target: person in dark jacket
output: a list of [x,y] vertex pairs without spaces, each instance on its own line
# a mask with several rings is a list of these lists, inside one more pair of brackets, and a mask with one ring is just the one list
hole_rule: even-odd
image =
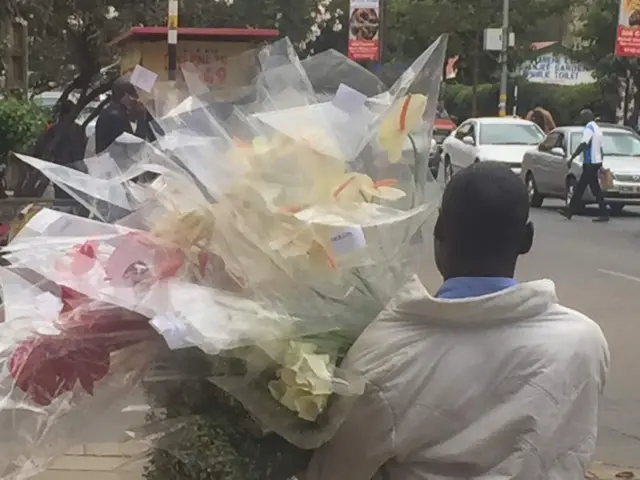
[[[87,137],[83,127],[70,118],[76,105],[71,100],[65,100],[60,104],[58,119],[41,137],[34,148],[34,156],[38,157],[56,164],[87,172],[83,161],[87,143]],[[71,203],[67,201],[74,199],[67,192],[58,185],[54,185],[54,199],[63,203]]]
[[99,114],[96,126],[96,153],[99,154],[103,152],[120,136],[125,133],[134,134],[134,129],[132,123],[139,116],[140,106],[136,89],[126,78],[122,77],[115,81],[112,87],[111,103]]

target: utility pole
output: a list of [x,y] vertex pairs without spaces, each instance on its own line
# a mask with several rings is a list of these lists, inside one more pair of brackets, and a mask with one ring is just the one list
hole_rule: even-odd
[[509,37],[509,0],[503,0],[503,13],[502,36],[501,65],[502,69],[501,74],[500,89],[498,109],[499,109],[499,116],[502,117],[506,116],[507,110],[507,98],[508,76],[508,59]]
[[177,59],[178,26],[179,0],[168,0],[167,33],[167,42],[168,46],[167,55],[168,77],[168,81],[176,81]]
[[386,0],[379,0],[379,37],[378,68],[378,72],[381,72],[381,68],[383,64],[384,58],[386,35],[385,29],[386,25],[386,12],[387,4]]

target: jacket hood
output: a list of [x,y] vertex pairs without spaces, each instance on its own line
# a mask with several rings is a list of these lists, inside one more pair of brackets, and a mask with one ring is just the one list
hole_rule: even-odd
[[537,316],[549,310],[551,306],[557,303],[557,297],[553,281],[547,279],[521,283],[496,293],[477,297],[462,299],[439,299],[432,296],[423,285],[417,276],[412,276],[398,293],[391,309],[394,314],[433,324],[441,323],[450,326],[455,325],[466,326],[511,323]]

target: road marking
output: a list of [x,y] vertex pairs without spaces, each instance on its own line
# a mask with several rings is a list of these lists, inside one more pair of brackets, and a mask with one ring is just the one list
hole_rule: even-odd
[[622,278],[639,283],[640,283],[640,278],[622,273],[603,269],[598,269],[598,272],[617,277]]

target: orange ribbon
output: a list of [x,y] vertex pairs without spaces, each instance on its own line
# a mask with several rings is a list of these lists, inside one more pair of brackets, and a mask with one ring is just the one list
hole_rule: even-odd
[[406,118],[408,110],[409,105],[412,97],[413,96],[409,95],[405,98],[401,111],[400,118],[400,129],[403,133],[404,132],[406,128]]

